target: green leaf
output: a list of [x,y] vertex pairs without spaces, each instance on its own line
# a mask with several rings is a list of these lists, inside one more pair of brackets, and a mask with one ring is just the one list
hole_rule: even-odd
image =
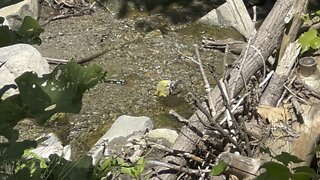
[[139,175],[139,177],[142,173],[144,169],[146,163],[146,159],[145,161],[144,157],[141,157],[138,161],[136,166],[137,172]]
[[292,171],[297,172],[303,172],[307,173],[311,175],[315,175],[316,173],[314,169],[306,166],[300,166],[292,169],[294,170]]
[[220,161],[217,165],[213,166],[210,173],[211,176],[218,176],[225,172],[225,170],[226,170],[228,166],[227,163],[223,162],[225,161]]
[[132,177],[137,177],[136,170],[135,171],[134,167],[122,167],[121,169],[121,173],[127,174],[128,175]]
[[26,108],[27,117],[35,118],[41,125],[54,114],[60,112],[75,113],[79,113],[82,105],[82,101],[83,93],[94,86],[105,77],[105,73],[100,66],[96,65],[89,67],[83,67],[74,62],[71,62],[66,65],[59,66],[53,70],[53,72],[40,78],[36,74],[31,72],[27,72],[23,74],[15,80],[20,92],[20,95],[22,107]]
[[259,175],[257,179],[260,180],[289,180],[292,176],[292,175],[288,167],[287,167],[282,164],[275,162],[271,162],[271,161],[262,165],[261,168],[265,168],[266,170],[266,172]]
[[4,23],[5,19],[4,17],[0,17],[0,25]]
[[8,180],[17,180],[21,179],[26,180],[33,180],[35,179],[31,177],[31,173],[29,168],[25,167],[26,168],[21,169],[16,173],[12,175],[11,174],[8,178]]
[[104,160],[102,164],[100,165],[95,166],[95,170],[94,174],[95,178],[93,179],[100,179],[104,177],[106,177],[106,176],[112,169],[113,168],[117,166],[118,166],[117,162],[114,157],[110,157],[105,160]]
[[298,172],[293,174],[293,178],[291,179],[296,180],[310,180],[313,176],[309,174],[302,172]]
[[13,127],[22,119],[26,117],[26,113],[24,108],[22,107],[20,97],[19,95],[13,95],[0,102],[0,135],[1,135],[5,136],[8,140],[15,141],[13,138],[14,136],[12,135],[16,132],[13,131]]
[[18,38],[16,34],[11,30],[10,30],[8,26],[0,26],[0,47],[2,47],[12,45],[18,42]]
[[320,46],[320,36],[319,38],[317,30],[313,29],[311,29],[308,31],[303,33],[298,39],[298,41],[301,45],[302,46],[301,53],[303,53],[309,50],[311,46],[312,49],[318,49]]
[[19,158],[23,155],[25,149],[35,148],[37,145],[35,141],[26,140],[21,142],[17,142],[1,143],[0,146],[0,162],[5,161],[3,160],[8,161],[15,160]]
[[297,157],[286,152],[282,152],[281,154],[275,156],[274,158],[280,162],[282,162],[285,166],[289,166],[288,165],[290,162],[295,163],[299,163],[303,162],[302,160]]
[[17,33],[20,37],[20,40],[18,41],[30,44],[36,44],[40,45],[41,44],[41,40],[39,37],[42,32],[44,32],[44,29],[39,25],[38,21],[29,16],[25,16],[23,21],[22,24],[18,30]]
[[0,8],[14,4],[15,4],[22,1],[23,0],[1,0],[0,3]]
[[49,167],[51,172],[50,177],[50,178],[55,179],[74,180],[74,179],[81,180],[88,180],[92,175],[90,168],[92,165],[92,157],[88,156],[83,156],[81,159],[74,162],[66,160],[67,159],[62,158],[55,154],[49,156],[51,166]]

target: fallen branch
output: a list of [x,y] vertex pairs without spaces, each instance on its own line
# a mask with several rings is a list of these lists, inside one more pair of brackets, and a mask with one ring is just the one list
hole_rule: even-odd
[[[280,38],[285,26],[284,20],[291,7],[293,4],[293,0],[278,0],[271,11],[266,19],[263,23],[258,31],[252,41],[252,45],[258,49],[259,49],[264,59],[266,59],[273,53],[277,46],[280,41]],[[182,150],[186,152],[191,152],[196,149],[196,144],[193,143],[201,139],[197,133],[190,129],[190,126],[183,126],[179,135],[174,145],[173,144],[173,149],[178,150]],[[263,62],[256,59],[261,58],[258,52],[253,49],[250,49],[242,73],[245,80],[248,81],[250,77],[263,67]],[[158,176],[151,179],[158,179],[175,180],[177,177],[177,172],[167,167],[157,166],[156,171]],[[203,121],[209,122],[205,114],[201,113],[201,111],[197,111],[189,120],[189,124],[197,128],[198,132],[203,132],[205,130],[205,126],[201,123],[199,119]],[[223,112],[221,109],[223,108],[222,103],[222,99],[220,91],[216,86],[209,95],[215,100],[214,104],[218,112]],[[174,162],[183,166],[184,166],[188,163],[184,158],[172,156],[167,156],[163,159],[165,163],[166,162]],[[240,82],[236,83],[235,92],[240,92],[244,86],[242,79]],[[228,79],[227,87],[230,88],[235,82],[235,77],[231,75],[229,81]],[[239,69],[236,67],[229,73],[230,75],[238,74]],[[239,59],[242,59],[244,55],[243,51]]]

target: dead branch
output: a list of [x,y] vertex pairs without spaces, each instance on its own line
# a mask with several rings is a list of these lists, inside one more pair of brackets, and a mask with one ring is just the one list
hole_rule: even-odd
[[[273,53],[277,46],[279,42],[280,38],[285,26],[284,20],[291,7],[293,4],[293,0],[278,0],[256,34],[252,41],[252,45],[258,49],[259,49],[264,59],[266,59]],[[195,142],[202,138],[188,126],[183,126],[177,140],[173,146],[173,149],[178,150],[182,150],[186,152],[192,152],[196,147]],[[248,55],[242,73],[245,80],[248,81],[250,77],[263,67],[263,62],[257,59],[261,58],[258,52],[253,49],[249,49]],[[167,167],[163,167],[157,166],[156,171],[158,176],[151,179],[158,179],[175,180],[177,177],[177,172]],[[205,126],[201,123],[199,119],[202,119],[202,121],[210,122],[204,113],[198,110],[190,119],[188,123],[197,128],[201,132],[205,131]],[[237,79],[232,75],[238,74],[239,70],[238,66],[234,66],[236,67],[229,73],[231,75],[226,87],[231,88],[233,84],[237,84],[235,90],[237,95],[244,86],[243,80],[237,83],[234,81]],[[220,91],[216,86],[209,95],[215,100],[214,104],[218,112],[221,112],[222,107],[222,99]],[[166,162],[174,162],[183,166],[187,164],[187,162],[184,158],[172,156],[167,156],[163,159],[165,163]],[[239,58],[242,59],[244,55],[243,51]]]
[[282,59],[279,63],[275,71],[275,73],[272,77],[270,82],[267,88],[261,97],[259,105],[263,105],[276,106],[277,103],[282,94],[283,89],[283,85],[287,80],[288,76],[296,62],[296,59],[299,54],[301,48],[299,43],[295,42],[288,45],[285,54]]

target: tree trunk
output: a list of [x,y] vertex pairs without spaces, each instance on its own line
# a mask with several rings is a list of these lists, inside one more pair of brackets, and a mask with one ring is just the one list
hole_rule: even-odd
[[[244,86],[243,77],[246,82],[250,77],[263,67],[265,60],[273,53],[280,41],[281,34],[283,33],[285,26],[284,20],[291,7],[293,4],[293,0],[278,0],[254,37],[252,42],[252,46],[259,50],[262,56],[261,58],[259,54],[254,48],[249,48],[242,70],[242,78],[237,78],[239,71],[239,63],[230,73],[230,79],[227,84],[228,88],[231,89],[235,83],[235,94],[238,94]],[[205,129],[203,124],[198,120],[209,123],[205,115],[198,110],[192,116],[189,120],[189,126],[182,127],[181,132],[172,149],[188,152],[191,152],[196,149],[197,143],[201,138],[201,136],[198,132],[204,132]],[[177,178],[178,172],[165,167],[156,167],[157,178],[156,176],[151,179],[157,179],[172,180]],[[217,111],[222,110],[222,98],[218,87],[215,87],[209,95],[215,100],[214,104]],[[183,166],[187,164],[186,160],[182,158],[169,155],[164,158],[162,161],[177,164]],[[245,55],[244,50],[240,56],[238,62],[240,62]],[[196,131],[189,127],[197,127]]]

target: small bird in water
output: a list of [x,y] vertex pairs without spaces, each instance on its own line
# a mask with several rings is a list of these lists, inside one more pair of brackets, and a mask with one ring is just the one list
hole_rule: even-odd
[[156,89],[155,96],[161,97],[165,97],[171,94],[173,94],[177,87],[177,85],[182,81],[180,80],[175,81],[169,80],[161,80],[157,85]]

